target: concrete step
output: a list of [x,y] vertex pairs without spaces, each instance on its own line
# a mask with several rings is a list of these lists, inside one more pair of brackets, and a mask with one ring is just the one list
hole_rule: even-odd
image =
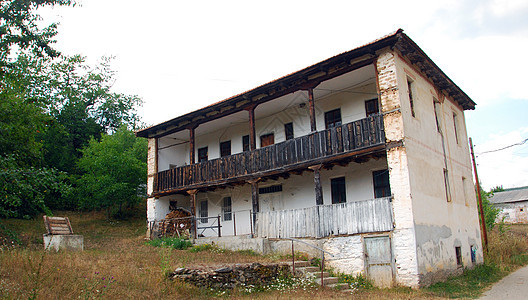
[[318,267],[309,266],[307,267],[302,267],[298,268],[298,270],[303,272],[306,273],[318,272],[319,271],[320,273],[320,268]]
[[[296,268],[301,267],[307,267],[311,266],[310,262],[308,261],[295,261],[295,266]],[[290,260],[289,262],[285,262],[291,267],[292,263]]]
[[336,284],[331,284],[327,285],[327,287],[337,289],[341,291],[354,291],[350,288],[349,284],[345,283],[334,283]]
[[[323,280],[325,286],[332,284],[334,284],[338,283],[338,278],[336,277],[324,277]],[[321,285],[321,278],[318,278],[314,281],[318,284]]]
[[[321,276],[321,272],[319,271],[315,271],[317,272],[307,272],[306,274],[307,278],[308,276],[314,278],[320,278]],[[323,276],[325,277],[329,277],[329,272],[325,272],[327,271],[323,272]]]

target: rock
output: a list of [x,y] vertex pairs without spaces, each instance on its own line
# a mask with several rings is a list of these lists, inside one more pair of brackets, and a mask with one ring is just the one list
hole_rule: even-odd
[[182,274],[186,274],[184,273],[188,270],[185,268],[178,268],[171,274],[175,275]]
[[215,272],[220,273],[228,273],[233,271],[232,268],[228,267],[225,267],[215,270]]

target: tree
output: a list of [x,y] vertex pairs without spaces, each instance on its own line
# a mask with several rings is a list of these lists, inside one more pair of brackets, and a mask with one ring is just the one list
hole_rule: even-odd
[[4,156],[0,155],[0,217],[8,217],[27,218],[35,216],[39,212],[50,212],[48,203],[52,203],[70,191],[70,187],[67,183],[67,178],[66,174],[55,170],[46,168],[24,167],[20,166],[17,162],[17,156],[13,155]]
[[123,126],[111,135],[103,135],[100,142],[92,138],[87,147],[82,150],[83,155],[79,162],[79,166],[84,172],[79,181],[79,189],[80,195],[79,203],[82,209],[106,209],[109,217],[111,209],[117,209],[120,214],[124,206],[135,206],[145,194],[145,184],[147,176],[147,147],[146,140],[135,137],[134,133]]
[[38,22],[42,18],[35,12],[39,7],[57,5],[70,5],[74,2],[70,0],[0,0],[0,70],[7,66],[9,61],[9,57],[16,57],[17,55],[12,52],[29,51],[34,55],[41,56],[57,57],[60,54],[50,46],[54,42],[53,38],[57,33],[57,24],[53,23],[43,28],[38,27]]
[[[493,206],[489,200],[489,197],[493,195],[493,191],[487,192],[485,192],[481,187],[481,195],[483,207],[485,221],[487,230],[491,231],[494,228],[496,219],[499,213],[500,209],[497,208]],[[477,201],[478,203],[478,198]]]

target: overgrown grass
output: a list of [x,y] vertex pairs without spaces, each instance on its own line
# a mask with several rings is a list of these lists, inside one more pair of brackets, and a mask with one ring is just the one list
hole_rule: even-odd
[[482,291],[491,284],[501,279],[505,274],[507,273],[497,266],[492,264],[484,264],[476,266],[472,269],[466,269],[462,275],[449,278],[446,282],[440,282],[432,285],[425,289],[428,291],[438,296],[453,298],[473,298],[481,295]]
[[[98,298],[117,299],[140,298],[170,299],[179,298],[199,299],[213,296],[210,292],[179,282],[167,280],[164,274],[179,267],[193,268],[206,266],[214,268],[237,263],[266,263],[292,260],[281,256],[262,256],[250,251],[227,251],[212,245],[205,245],[179,250],[169,247],[153,247],[145,243],[145,211],[137,209],[135,217],[128,220],[107,220],[104,212],[54,212],[54,216],[69,216],[75,234],[84,235],[85,252],[51,252],[43,256],[42,235],[45,231],[41,216],[32,220],[1,219],[0,238],[4,237],[10,247],[0,241],[0,288],[0,299],[30,298],[35,293],[37,299],[56,298],[58,294],[63,299],[91,299]],[[428,289],[418,291],[406,288],[382,289],[359,289],[351,296],[332,289],[304,288],[291,284],[288,289],[267,291],[248,295],[241,290],[230,295],[236,298],[275,299],[279,298],[300,299],[312,298],[355,299],[434,299],[444,297],[474,297],[480,293],[491,283],[499,279],[510,271],[528,263],[528,226],[513,226],[501,233],[496,230],[490,234],[490,252],[486,259],[489,263],[467,272],[462,276],[449,279],[447,283],[435,285]],[[39,266],[38,276],[33,275]],[[354,278],[361,285],[363,280]],[[297,259],[306,258],[296,254]],[[347,280],[345,275],[342,280]]]
[[510,225],[506,226],[495,226],[495,229],[488,234],[488,251],[485,255],[485,263],[477,266],[472,269],[466,269],[462,275],[449,278],[446,282],[437,283],[429,287],[425,290],[437,296],[453,298],[472,298],[480,296],[485,290],[511,272],[519,268],[528,264],[528,226],[522,225]]
[[184,250],[192,246],[192,242],[186,239],[163,237],[165,238],[161,238],[147,241],[146,244],[156,247],[166,247],[174,249],[183,250]]

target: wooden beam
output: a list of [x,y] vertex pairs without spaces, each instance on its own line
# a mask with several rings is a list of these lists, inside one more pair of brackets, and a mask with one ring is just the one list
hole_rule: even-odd
[[256,143],[255,124],[255,111],[256,105],[252,106],[251,106],[247,109],[249,113],[249,128],[250,132],[249,136],[250,140],[250,150],[255,150],[256,148]]
[[320,178],[320,169],[322,165],[314,165],[316,166],[311,166],[308,168],[315,172],[314,173],[314,181],[315,193],[316,205],[323,205],[323,199],[322,188]]
[[310,120],[311,132],[315,132],[317,131],[316,126],[315,109],[314,100],[313,88],[309,88],[308,90],[309,110]]
[[191,199],[190,201],[191,215],[194,217],[192,229],[193,229],[193,236],[195,240],[197,237],[197,230],[196,207],[196,195],[198,191],[197,189],[192,189],[194,190],[188,190],[186,191],[189,196],[190,194]]
[[190,154],[190,164],[195,164],[195,127],[188,128],[189,130],[190,144],[189,148]]

